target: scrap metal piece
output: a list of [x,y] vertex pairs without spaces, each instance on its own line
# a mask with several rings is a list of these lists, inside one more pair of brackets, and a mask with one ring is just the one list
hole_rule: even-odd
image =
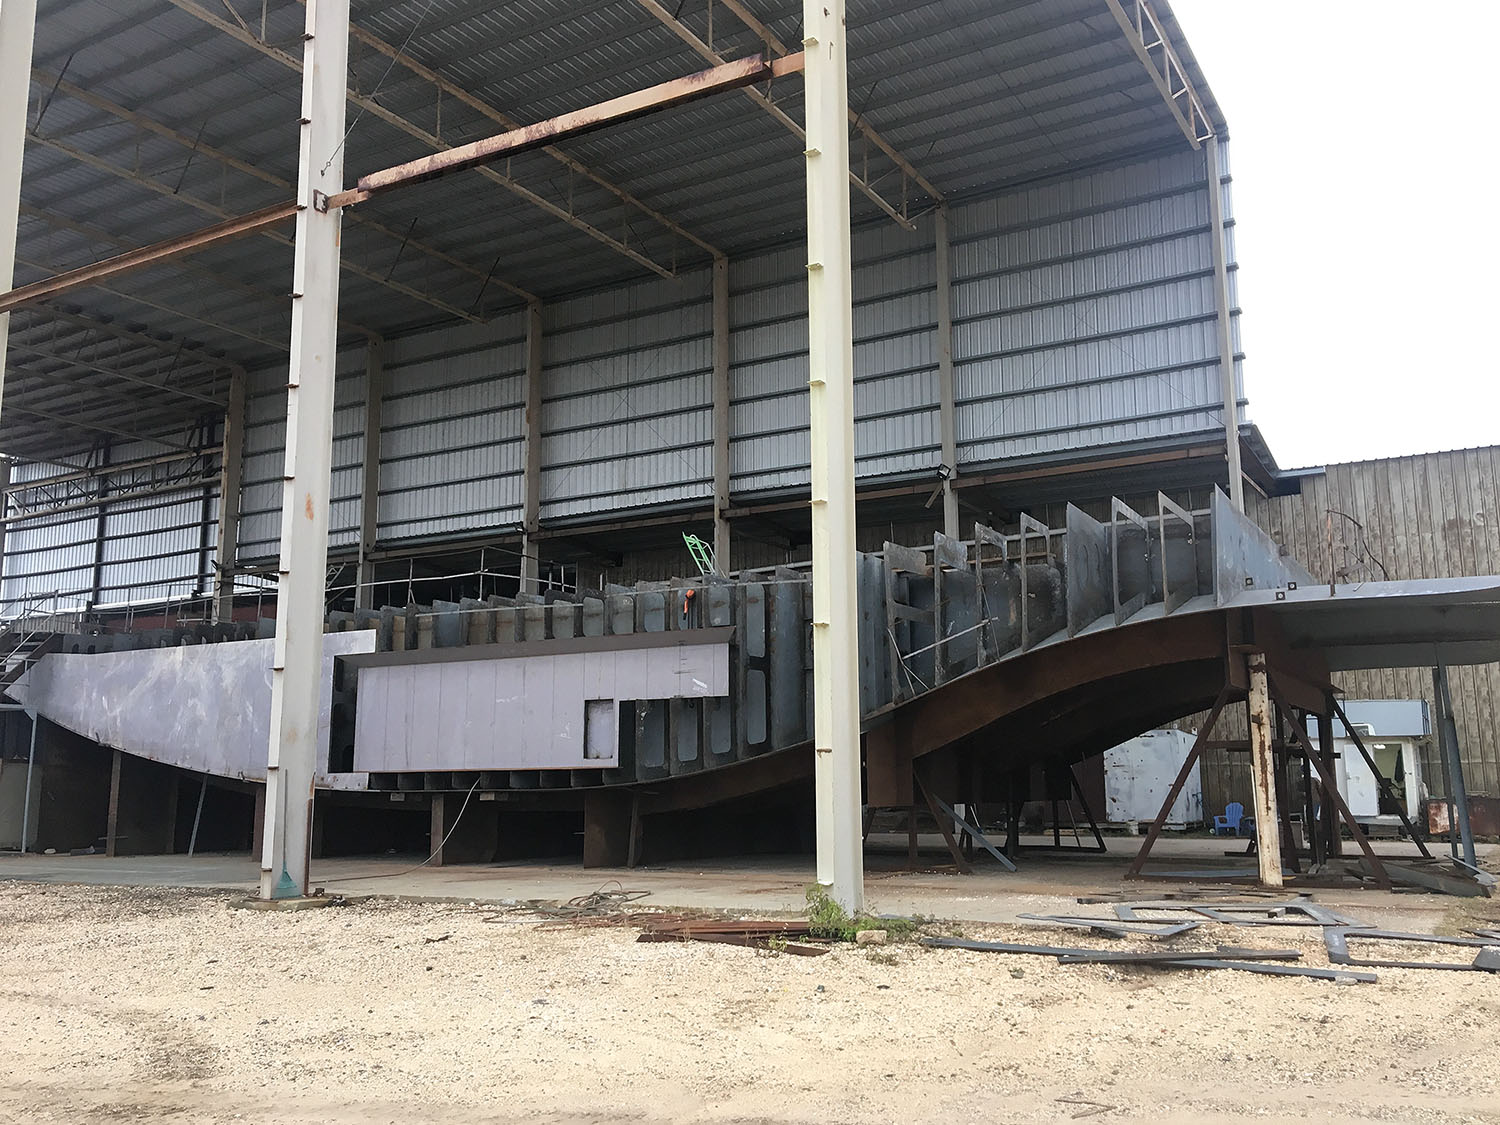
[[[1487,938],[1462,938],[1374,929],[1356,929],[1348,927],[1328,927],[1323,933],[1330,963],[1366,967],[1385,967],[1463,971],[1483,971],[1500,972],[1500,949],[1495,941]],[[1378,958],[1358,958],[1349,952],[1348,942],[1351,937],[1363,940],[1476,948],[1480,950],[1471,963],[1410,961]]]
[[1187,921],[1167,923],[1141,922],[1123,922],[1112,919],[1023,913],[1018,915],[1019,919],[1068,928],[1080,929],[1101,935],[1119,938],[1142,937],[1161,939],[1173,937],[1196,929],[1203,923],[1196,921]]
[[[1209,969],[1234,969],[1267,975],[1296,976],[1345,982],[1375,983],[1378,979],[1375,974],[1346,970],[1225,959],[1223,953],[1200,957],[1186,954],[1173,959],[1158,959],[1145,962],[1168,968]],[[1092,953],[1109,955],[1112,951],[998,942],[984,942],[958,938],[929,937],[921,942],[928,947],[962,949],[970,951],[1055,956],[1063,963],[1063,959]]]
[[1305,898],[1281,902],[1237,902],[1208,904],[1182,901],[1156,900],[1115,904],[1115,912],[1122,921],[1151,922],[1165,922],[1163,918],[1141,917],[1139,911],[1163,912],[1176,915],[1193,914],[1208,920],[1233,925],[1336,926],[1357,929],[1368,928],[1366,923]]
[[1220,948],[1216,951],[1156,951],[1082,950],[1058,958],[1061,964],[1105,963],[1114,964],[1179,964],[1185,961],[1198,961],[1209,959],[1226,962],[1235,961],[1295,961],[1301,958],[1301,951],[1286,949],[1269,949],[1265,950]]
[[[1440,860],[1428,862],[1414,861],[1400,863],[1384,859],[1383,865],[1393,882],[1459,897],[1491,897],[1497,881],[1495,876],[1482,872],[1475,874],[1462,870],[1455,870]],[[1358,869],[1368,874],[1371,869],[1362,858]]]

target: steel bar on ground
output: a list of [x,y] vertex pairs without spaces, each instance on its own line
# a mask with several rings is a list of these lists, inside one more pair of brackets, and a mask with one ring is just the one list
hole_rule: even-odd
[[1456,828],[1462,845],[1464,863],[1473,868],[1477,863],[1476,853],[1470,819],[1467,791],[1448,680],[1446,663],[1439,657],[1432,673],[1435,697],[1439,708],[1441,728],[1440,734],[1444,745],[1456,824],[1449,823],[1450,840]]
[[1211,233],[1210,240],[1215,278],[1214,289],[1225,439],[1231,501],[1237,510],[1244,511],[1243,469],[1238,430],[1239,416],[1231,301],[1228,273],[1222,194],[1222,177],[1218,136],[1212,136],[1206,143],[1205,152]]
[[228,408],[224,414],[219,487],[219,508],[215,560],[216,572],[214,621],[227,624],[233,617],[234,570],[237,562],[246,403],[246,375],[242,369],[236,369],[231,376]]
[[770,62],[756,55],[564,114],[549,119],[361,176],[355,190],[329,194],[325,208],[351,206],[387,190],[422,182],[543,147],[554,142],[634,120],[640,117],[802,69],[800,56],[790,56]]
[[[286,447],[265,821],[260,893],[263,900],[307,894],[320,699],[325,580],[327,559],[340,259],[340,214],[305,205],[298,212],[294,266]],[[329,194],[342,186],[349,0],[318,0],[306,10],[298,185],[298,201],[310,205],[315,193]]]
[[850,218],[847,67],[844,0],[804,0],[806,179],[808,223],[808,272],[813,604],[815,803],[817,823],[817,878],[851,914],[863,908],[858,623],[855,522],[852,273]]
[[149,245],[15,289],[0,296],[0,312],[5,312],[29,303],[52,297],[127,273],[164,260],[195,252],[209,246],[243,237],[287,221],[297,214],[296,203],[281,203],[188,234]]
[[1269,690],[1265,653],[1252,651],[1245,656],[1249,677],[1247,713],[1251,745],[1252,792],[1256,818],[1257,856],[1260,884],[1280,888],[1283,884],[1278,810],[1277,806]]
[[[13,286],[17,244],[21,186],[29,106],[30,76],[36,19],[37,0],[5,0],[0,5],[0,293],[8,296]],[[0,311],[0,396],[3,392],[7,340],[9,332],[9,314]]]

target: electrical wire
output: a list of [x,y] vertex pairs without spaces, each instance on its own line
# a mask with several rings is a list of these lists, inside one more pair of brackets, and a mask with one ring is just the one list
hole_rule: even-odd
[[321,876],[317,881],[326,882],[330,881],[349,882],[395,877],[416,871],[430,863],[441,851],[458,827],[474,793],[478,787],[480,780],[476,779],[457,815],[452,826],[437,847],[421,862],[411,867],[398,871],[378,874]]

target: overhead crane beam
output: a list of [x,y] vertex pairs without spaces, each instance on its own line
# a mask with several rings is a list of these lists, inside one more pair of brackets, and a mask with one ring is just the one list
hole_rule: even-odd
[[758,82],[801,70],[801,54],[770,61],[758,55],[663,83],[419,159],[359,176],[357,188],[340,192],[317,204],[322,210],[357,205],[382,192],[427,181],[540,148],[558,140],[583,135]]

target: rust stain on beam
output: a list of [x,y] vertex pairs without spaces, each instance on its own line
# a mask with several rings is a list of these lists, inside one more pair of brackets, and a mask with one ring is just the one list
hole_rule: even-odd
[[703,99],[717,93],[740,88],[802,69],[801,54],[768,61],[761,54],[719,66],[426,157],[362,176],[356,189],[335,194],[326,200],[326,208],[355,205],[382,191],[426,181],[545,146],[563,139],[579,136],[652,113]]
[[161,261],[198,251],[208,246],[246,236],[293,218],[299,209],[297,203],[290,202],[271,206],[182,236],[149,245],[12,290],[0,296],[0,313],[76,289],[86,287]]

